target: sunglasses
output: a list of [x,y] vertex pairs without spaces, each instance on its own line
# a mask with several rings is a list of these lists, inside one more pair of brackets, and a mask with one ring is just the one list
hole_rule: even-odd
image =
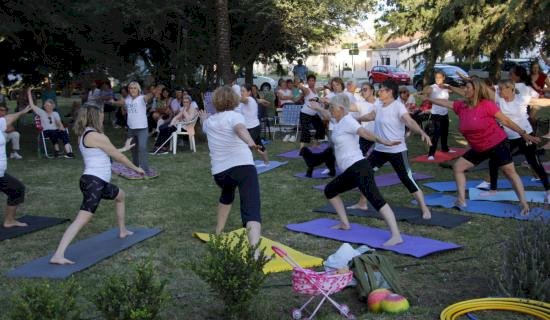
[[360,91],[366,92],[370,90],[370,88],[369,87],[365,87],[360,89],[362,90]]
[[52,125],[52,118],[50,117],[48,117],[50,125],[51,123]]

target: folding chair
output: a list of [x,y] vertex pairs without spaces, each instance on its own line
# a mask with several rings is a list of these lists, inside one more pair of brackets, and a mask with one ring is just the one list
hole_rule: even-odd
[[[53,154],[52,156],[48,151],[46,140],[50,140],[50,139],[44,136],[43,129],[40,118],[39,116],[35,114],[34,117],[34,123],[35,127],[39,132],[37,139],[38,145],[38,156],[44,155],[47,158],[53,158]],[[69,133],[66,127],[65,130],[68,134]]]
[[[171,140],[171,146],[173,154],[176,154],[177,150],[177,140],[179,135],[187,135],[189,138],[190,150],[196,153],[196,148],[194,134],[194,127],[198,119],[198,114],[189,121],[177,123],[176,126],[177,130],[172,133]],[[193,129],[191,133],[183,129],[188,126],[192,126]]]
[[291,128],[293,132],[295,129],[296,138],[298,137],[300,122],[300,112],[303,106],[301,105],[290,104],[286,104],[282,106],[282,111],[280,117],[275,125],[278,129],[277,131],[281,132],[285,129]]

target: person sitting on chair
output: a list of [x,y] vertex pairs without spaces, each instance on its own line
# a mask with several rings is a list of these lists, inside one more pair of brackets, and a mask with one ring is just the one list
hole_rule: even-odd
[[177,124],[180,123],[184,124],[183,129],[187,131],[189,135],[194,135],[194,126],[198,113],[197,109],[193,108],[191,105],[191,98],[188,96],[183,96],[182,101],[183,107],[181,108],[179,113],[171,120],[169,124],[167,123],[159,127],[159,133],[155,142],[153,152],[152,150],[151,154],[164,154],[168,153],[168,146],[166,146],[168,140],[171,136],[173,132],[177,131]]
[[28,101],[33,111],[39,116],[43,130],[43,134],[45,138],[49,138],[54,146],[54,151],[55,157],[59,157],[59,145],[57,142],[59,138],[64,142],[65,153],[64,158],[72,159],[75,157],[70,144],[68,134],[62,122],[58,112],[54,111],[55,105],[53,101],[48,99],[44,104],[44,109],[37,107],[34,103],[32,96],[32,90],[30,87],[27,91]]
[[[22,156],[18,153],[20,149],[20,145],[19,143],[20,137],[20,133],[15,130],[14,126],[11,124],[9,124],[4,132],[4,136],[6,144],[11,141],[12,145],[12,151],[10,154],[10,159],[22,159]],[[5,105],[0,105],[0,118],[2,118],[8,113],[8,109]]]

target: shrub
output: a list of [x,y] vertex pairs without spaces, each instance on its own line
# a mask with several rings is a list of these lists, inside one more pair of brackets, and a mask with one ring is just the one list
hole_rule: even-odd
[[255,258],[255,253],[259,248],[259,243],[255,246],[250,246],[245,232],[234,238],[223,234],[218,236],[212,234],[207,244],[207,256],[202,260],[197,260],[191,265],[191,269],[203,280],[208,283],[213,291],[223,300],[226,317],[230,319],[240,319],[249,317],[250,302],[254,296],[258,294],[260,287],[266,277],[262,270],[265,265],[269,260],[265,255],[265,250],[261,250],[258,259]]
[[130,277],[125,277],[118,275],[110,277],[104,286],[100,290],[93,299],[97,308],[106,320],[148,320],[159,319],[162,308],[168,300],[169,296],[165,290],[167,280],[159,280],[153,267],[151,262],[147,262],[136,265],[135,274]]
[[9,319],[16,320],[73,320],[80,319],[81,309],[77,306],[76,297],[81,289],[74,280],[62,283],[51,284],[45,281],[23,287],[19,294],[14,298],[12,303],[13,307],[9,313]]
[[548,276],[550,273],[550,225],[541,221],[534,222],[525,222],[515,235],[503,244],[502,249],[503,264],[497,272],[496,278],[493,282],[493,286],[499,294],[511,297],[521,297],[544,301],[550,300],[550,279]]

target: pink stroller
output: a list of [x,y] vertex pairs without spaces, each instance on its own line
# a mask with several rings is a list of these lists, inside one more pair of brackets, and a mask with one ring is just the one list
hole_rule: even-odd
[[348,306],[344,304],[339,304],[329,296],[332,294],[340,291],[349,284],[353,277],[353,272],[349,272],[341,274],[334,272],[316,272],[312,270],[303,268],[291,257],[282,249],[272,245],[272,250],[279,256],[293,267],[292,280],[292,285],[295,292],[312,296],[303,306],[292,311],[292,317],[297,320],[302,318],[302,312],[311,301],[317,296],[322,296],[318,305],[307,319],[312,319],[326,299],[330,302],[337,308],[340,313],[348,319],[356,319],[351,313]]

